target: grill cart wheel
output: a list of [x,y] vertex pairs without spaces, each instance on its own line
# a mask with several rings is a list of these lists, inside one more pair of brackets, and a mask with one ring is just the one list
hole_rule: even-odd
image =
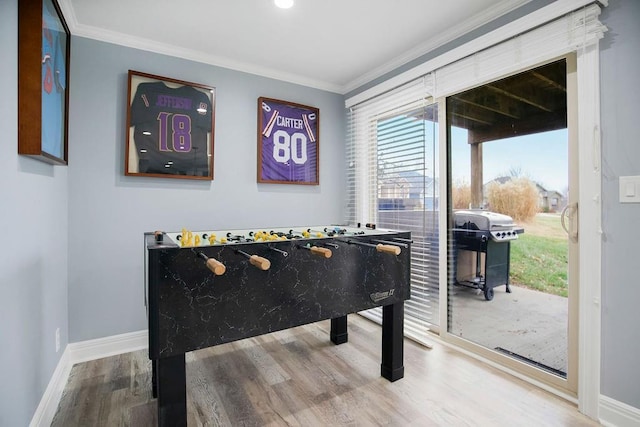
[[490,301],[492,300],[494,296],[494,292],[493,288],[485,285],[484,292],[485,299],[488,301]]

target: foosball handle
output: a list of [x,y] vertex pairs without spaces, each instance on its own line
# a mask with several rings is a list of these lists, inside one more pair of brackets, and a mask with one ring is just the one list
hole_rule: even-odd
[[377,251],[380,252],[392,254],[397,256],[401,253],[401,249],[399,246],[380,244],[379,243],[376,247]]
[[332,256],[332,252],[330,249],[321,247],[313,246],[310,249],[311,253],[316,254],[314,255],[322,256],[326,258],[330,258]]
[[206,266],[216,275],[221,275],[225,273],[226,269],[225,265],[218,261],[212,258],[209,258],[206,262]]
[[262,270],[268,270],[270,267],[270,262],[268,259],[255,255],[251,255],[249,259],[250,263],[256,267]]

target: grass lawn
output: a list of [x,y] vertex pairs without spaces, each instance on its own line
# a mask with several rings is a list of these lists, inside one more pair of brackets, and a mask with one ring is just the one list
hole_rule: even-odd
[[519,236],[519,239],[511,243],[510,283],[545,292],[566,297],[567,291],[568,244],[566,234],[561,227],[559,214],[539,214],[529,223],[521,224],[524,228],[525,232]]

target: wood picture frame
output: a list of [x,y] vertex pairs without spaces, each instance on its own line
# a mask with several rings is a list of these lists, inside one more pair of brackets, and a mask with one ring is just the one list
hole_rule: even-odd
[[68,122],[70,43],[70,32],[57,0],[19,0],[18,5],[18,153],[55,165],[68,165]]
[[262,183],[314,185],[319,185],[319,108],[271,98],[261,97],[258,100],[258,118],[257,139],[258,143],[257,166],[257,182]]
[[125,163],[125,175],[185,179],[213,180],[214,161],[215,107],[215,87],[129,70],[128,75],[128,84]]

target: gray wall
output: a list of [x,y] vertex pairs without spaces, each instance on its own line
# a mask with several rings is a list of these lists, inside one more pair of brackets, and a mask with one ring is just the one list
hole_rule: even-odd
[[[143,232],[160,229],[165,231],[259,227],[269,227],[340,222],[343,216],[344,148],[345,123],[344,96],[234,71],[74,36],[72,43],[69,172],[69,337],[73,342],[146,329],[146,323],[143,305]],[[128,177],[123,175],[124,162],[127,80],[127,69],[216,86],[215,159],[213,182],[156,178]],[[260,95],[320,107],[320,186],[256,184],[257,126],[257,99]]]
[[640,98],[637,93],[640,64],[640,3],[636,0],[612,0],[601,16],[601,20],[609,29],[601,43],[601,110],[603,173],[602,187],[604,240],[603,247],[602,338],[602,357],[601,388],[602,394],[640,409],[640,369],[637,364],[640,353],[640,334],[639,321],[640,287],[638,275],[640,231],[640,204],[619,204],[618,177],[629,175],[640,175]]
[[[17,0],[0,0],[0,146],[0,220],[3,241],[0,257],[0,426],[23,426],[29,423],[67,343],[67,238],[68,212],[67,168],[59,166],[55,167],[17,154]],[[55,352],[55,329],[61,330],[61,351]]]

